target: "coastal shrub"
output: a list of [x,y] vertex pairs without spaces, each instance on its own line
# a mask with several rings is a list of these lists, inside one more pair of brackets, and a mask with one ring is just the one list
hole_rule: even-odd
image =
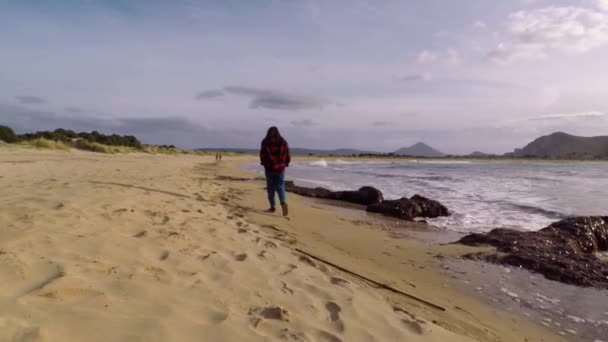
[[43,138],[48,140],[59,141],[70,144],[79,139],[83,139],[91,143],[96,143],[108,146],[124,146],[141,150],[143,147],[142,143],[134,136],[127,135],[123,136],[115,134],[107,135],[97,132],[97,131],[77,133],[71,130],[60,128],[53,131],[41,131],[34,133],[29,133],[18,136],[18,140],[32,140],[40,138]]
[[21,141],[20,144],[37,148],[57,150],[68,150],[69,146],[63,143],[63,142],[51,140],[43,138],[37,138],[31,140]]
[[1,140],[7,143],[13,143],[17,142],[17,136],[11,128],[7,126],[0,125],[0,140]]
[[176,155],[180,153],[181,151],[174,146],[172,145],[166,146],[168,145],[148,145],[143,148],[144,152],[152,154],[163,154]]
[[75,148],[88,151],[102,153],[114,153],[109,147],[95,142],[91,142],[84,139],[80,139],[75,141],[74,146]]

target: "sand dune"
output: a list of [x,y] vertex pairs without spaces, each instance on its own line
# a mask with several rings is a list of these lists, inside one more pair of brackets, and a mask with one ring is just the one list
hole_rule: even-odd
[[[238,172],[214,164],[213,157],[132,155],[109,156],[82,152],[45,152],[16,150],[0,152],[0,341],[388,341],[463,341],[484,340],[486,336],[495,336],[495,340],[506,340],[501,331],[483,332],[497,326],[515,324],[507,320],[467,330],[468,325],[447,315],[441,325],[433,323],[434,316],[425,315],[426,309],[389,300],[385,294],[365,283],[295,252],[295,247],[307,245],[282,225],[305,224],[306,218],[294,216],[290,222],[280,217],[265,218],[259,211],[265,203],[251,203],[251,196],[264,197],[258,183],[240,183],[217,177],[221,171]],[[544,336],[542,329],[519,327],[522,336]],[[304,205],[294,200],[294,212]]]

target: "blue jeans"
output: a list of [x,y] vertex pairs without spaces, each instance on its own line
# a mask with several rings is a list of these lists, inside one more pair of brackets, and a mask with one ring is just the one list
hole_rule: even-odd
[[286,202],[285,185],[285,174],[281,173],[280,175],[274,174],[272,172],[266,171],[265,173],[267,184],[267,191],[269,203],[271,208],[275,208],[275,192],[278,193],[279,199],[281,204]]

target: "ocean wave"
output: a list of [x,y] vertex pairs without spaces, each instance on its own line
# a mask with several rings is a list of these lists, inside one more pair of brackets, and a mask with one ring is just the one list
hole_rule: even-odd
[[312,162],[311,161],[308,165],[312,166],[316,166],[327,167],[328,165],[328,163],[323,159],[320,160]]
[[347,165],[357,164],[361,164],[364,162],[352,161],[347,161],[339,159],[331,162],[332,164]]
[[417,163],[430,164],[474,164],[475,162],[471,161],[467,161],[447,160],[419,160],[421,161],[416,161]]
[[506,201],[498,201],[498,202],[506,205],[514,209],[522,211],[528,213],[533,214],[537,214],[542,215],[546,217],[558,219],[563,219],[568,217],[569,215],[558,211],[527,204],[522,204],[514,202]]
[[294,178],[294,182],[298,185],[302,186],[321,187],[323,187],[333,191],[337,191],[340,187],[338,184],[330,181],[323,181],[314,179],[310,179],[298,177]]
[[[333,190],[352,190],[364,185],[374,186],[382,191],[387,199],[407,197],[417,194],[440,201],[452,211],[453,217],[428,220],[432,224],[452,230],[464,232],[475,232],[486,231],[496,228],[507,228],[523,230],[538,230],[552,223],[572,215],[583,215],[605,211],[602,199],[608,195],[608,164],[583,164],[569,165],[546,163],[506,162],[502,163],[477,162],[472,165],[467,161],[440,161],[417,159],[420,163],[401,161],[375,162],[326,159],[318,158],[313,160],[297,161],[289,171],[289,178],[315,186],[320,186]],[[259,166],[253,164],[252,169],[258,170]],[[445,164],[466,164],[462,165],[449,165]]]

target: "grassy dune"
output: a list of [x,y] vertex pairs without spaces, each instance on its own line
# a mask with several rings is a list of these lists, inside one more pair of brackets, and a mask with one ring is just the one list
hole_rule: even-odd
[[[141,149],[127,146],[115,146],[107,145],[95,142],[90,142],[84,139],[78,140],[70,144],[64,142],[41,138],[36,139],[21,141],[15,144],[11,144],[0,141],[0,146],[8,148],[13,147],[22,147],[39,149],[67,151],[71,149],[76,149],[99,153],[112,154],[141,153],[171,155],[177,156],[182,155],[198,155],[203,156],[210,155],[213,153],[180,149],[171,147],[148,145],[142,147]],[[234,153],[228,153],[228,154],[232,155]]]

